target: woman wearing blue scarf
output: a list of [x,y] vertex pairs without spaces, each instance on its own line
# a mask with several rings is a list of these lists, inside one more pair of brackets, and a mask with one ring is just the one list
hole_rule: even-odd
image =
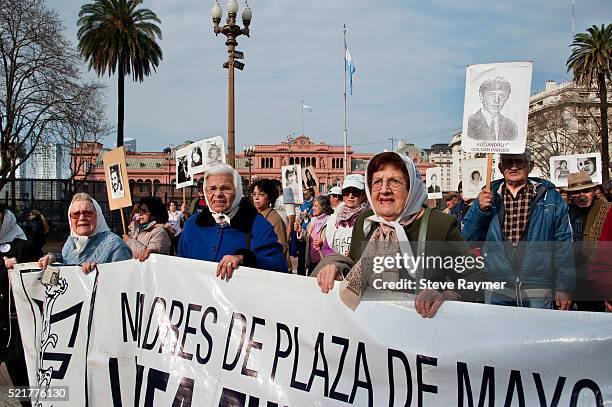
[[[77,264],[83,266],[83,272],[87,273],[93,270],[98,263],[109,263],[133,258],[130,250],[120,237],[110,231],[106,222],[99,204],[88,195],[84,193],[77,193],[73,198],[68,211],[69,221],[71,232],[62,250],[63,264]],[[57,261],[51,253],[39,259],[39,266],[44,269],[47,265]]]

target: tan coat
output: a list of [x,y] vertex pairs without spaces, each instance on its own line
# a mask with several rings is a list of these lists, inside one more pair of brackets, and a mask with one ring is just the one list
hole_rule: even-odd
[[132,253],[133,258],[138,258],[144,249],[149,249],[151,252],[168,255],[169,253],[171,244],[169,235],[164,225],[153,222],[147,228],[142,230],[136,225],[130,232],[130,239],[126,242]]
[[286,257],[288,250],[288,246],[287,231],[286,224],[278,213],[273,208],[269,208],[259,213],[271,223],[276,234],[278,238],[278,242],[283,247],[283,253]]

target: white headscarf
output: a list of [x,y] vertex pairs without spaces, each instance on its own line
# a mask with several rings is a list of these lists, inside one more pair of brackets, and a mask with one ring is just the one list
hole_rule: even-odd
[[[207,203],[208,208],[216,222],[216,223],[221,224],[225,223],[229,224],[232,217],[238,212],[240,203],[243,197],[243,191],[241,178],[238,172],[234,168],[227,164],[219,164],[212,167],[204,173],[204,177],[203,186],[205,199]],[[229,209],[222,213],[214,212],[209,201],[206,193],[207,179],[210,175],[220,175],[223,174],[228,174],[232,175],[236,193],[233,201]]]
[[10,243],[17,238],[24,240],[28,240],[20,226],[17,225],[17,221],[15,216],[12,212],[5,208],[3,220],[2,224],[0,228],[0,244]]
[[[372,198],[371,191],[371,185],[366,185],[366,192],[367,198],[375,214],[365,219],[364,224],[364,232],[366,236],[369,232],[375,223],[385,224],[394,228],[396,232],[402,252],[406,253],[412,257],[412,251],[407,236],[403,227],[400,223],[400,221],[407,219],[417,214],[427,200],[427,190],[417,169],[413,161],[405,155],[394,153],[399,156],[405,164],[409,177],[409,194],[402,213],[393,221],[387,221],[377,214]],[[367,165],[365,177],[367,183],[369,164]]]
[[[70,221],[70,217],[72,205],[75,201],[73,200],[70,205],[68,209],[69,225],[71,231],[69,239],[72,239],[75,245],[75,251],[78,255],[83,251],[87,244],[89,239],[97,234],[108,231],[110,230],[106,222],[102,212],[101,208],[98,203],[94,199],[90,197],[92,203],[95,209],[97,216],[97,221],[96,226],[93,233],[89,236],[83,236],[79,235],[72,229],[72,225]],[[81,199],[77,200],[81,202]],[[83,201],[87,201],[84,198]]]

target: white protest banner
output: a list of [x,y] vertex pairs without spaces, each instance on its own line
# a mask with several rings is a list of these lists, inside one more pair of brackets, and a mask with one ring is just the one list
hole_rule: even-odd
[[12,277],[12,288],[19,320],[19,325],[28,371],[30,385],[39,391],[32,393],[32,402],[39,406],[65,406],[86,405],[85,388],[86,354],[88,334],[88,320],[90,313],[90,304],[96,272],[86,275],[81,272],[81,267],[63,267],[60,272],[58,284],[46,286],[41,283],[42,273],[35,263],[17,265]]
[[321,293],[315,279],[240,267],[228,283],[215,277],[217,264],[155,255],[145,262],[130,261],[100,265],[91,323],[87,362],[88,406],[327,406],[344,405],[371,406],[446,406],[513,405],[604,406],[612,400],[612,315],[595,313],[562,312],[446,302],[432,320],[417,316],[411,302],[399,303],[363,301],[354,313],[340,302],[335,288],[328,296]]

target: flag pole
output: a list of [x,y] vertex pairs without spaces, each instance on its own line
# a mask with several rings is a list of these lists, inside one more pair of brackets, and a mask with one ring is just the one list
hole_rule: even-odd
[[301,103],[301,107],[300,105],[301,113],[301,119],[302,135],[306,136],[305,135],[305,131],[304,116],[304,101],[302,98]]
[[347,140],[348,136],[347,127],[347,60],[346,53],[347,49],[346,42],[346,24],[344,24],[343,34],[344,36],[344,155],[343,160],[344,176],[345,180],[347,176],[347,167],[348,163],[347,156]]

